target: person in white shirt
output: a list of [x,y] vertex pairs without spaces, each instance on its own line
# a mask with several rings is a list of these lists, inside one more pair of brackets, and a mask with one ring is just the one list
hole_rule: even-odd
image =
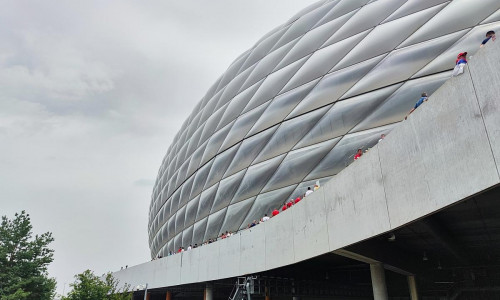
[[265,215],[262,219],[263,223],[264,222],[270,219],[266,213]]
[[188,250],[191,250],[192,249],[192,245],[188,245],[190,246],[186,249]]
[[305,194],[305,198],[306,197],[311,194],[313,193],[313,192],[309,186],[308,189]]

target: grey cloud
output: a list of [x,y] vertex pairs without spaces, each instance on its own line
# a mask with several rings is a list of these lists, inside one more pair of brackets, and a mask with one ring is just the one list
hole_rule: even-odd
[[152,187],[155,181],[156,180],[150,179],[139,179],[135,181],[134,180],[134,185],[139,186],[143,186]]
[[78,2],[9,0],[2,3],[0,41],[0,178],[0,206],[3,215],[26,209],[32,217],[35,230],[54,232],[55,261],[48,271],[58,279],[58,291],[62,292],[64,284],[73,281],[73,275],[90,267],[99,274],[126,265],[138,264],[148,259],[149,253],[147,238],[147,211],[151,197],[148,178],[155,177],[166,150],[182,123],[210,86],[238,55],[250,47],[264,34],[313,1],[299,0],[257,1],[153,1],[149,2],[117,1],[82,1]]

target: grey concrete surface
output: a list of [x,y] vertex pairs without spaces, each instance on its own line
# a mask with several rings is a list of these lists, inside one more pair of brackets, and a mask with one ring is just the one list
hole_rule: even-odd
[[198,267],[199,271],[198,275],[199,277],[198,279],[200,282],[214,280],[220,278],[218,275],[220,265],[227,268],[229,266],[226,262],[227,258],[221,259],[219,249],[220,251],[220,242],[216,242],[197,248],[196,250],[200,251],[198,263]]
[[226,239],[185,252],[118,271],[113,274],[120,282],[135,286],[148,283],[150,289],[197,282],[203,282],[255,273],[291,264],[336,250],[402,226],[472,196],[500,183],[499,173],[500,149],[500,118],[498,113],[500,106],[500,42],[490,43],[471,60],[463,75],[449,80],[406,120],[400,124],[382,141],[360,159],[349,166],[306,199],[270,220]]
[[265,261],[266,249],[265,247],[266,243],[265,234],[266,226],[257,226],[250,229],[243,231],[239,233],[240,237],[240,274],[250,274],[266,270],[265,269]]
[[382,264],[378,263],[376,264],[370,264],[370,270],[372,283],[374,300],[388,300],[388,296],[386,283],[385,276],[385,270]]
[[[266,238],[265,243],[265,265],[266,269],[272,269],[281,266],[291,264],[295,262],[294,249],[293,222],[293,213],[291,208],[278,215],[279,217],[272,218],[263,224],[259,224],[258,226],[266,226],[266,230],[265,234]],[[253,259],[259,259],[258,257]]]
[[[182,258],[182,254],[180,255],[173,255],[167,258],[162,260],[167,260],[167,271],[164,278],[166,282],[172,283],[170,284],[173,285],[179,285],[181,282],[181,276]],[[154,284],[150,284],[150,288],[153,288]],[[159,269],[155,268],[155,272]]]
[[293,234],[295,261],[300,261],[323,254],[329,250],[329,245],[328,228],[325,226],[327,218],[326,208],[324,196],[324,189],[318,189],[318,190],[292,207],[291,211],[293,215]]
[[[391,223],[392,227],[398,227],[410,221],[440,209],[479,190],[483,190],[498,182],[498,175],[470,77],[468,68],[466,68],[464,74],[449,80],[422,105],[400,126],[391,132],[391,138],[380,144],[380,158]],[[446,169],[446,176],[442,173]]]
[[[369,152],[364,155],[335,177],[336,180],[329,182],[324,186],[327,212],[327,224],[331,251],[338,249],[350,244],[363,240],[390,229],[390,225],[388,215],[384,189],[382,182],[382,176],[377,147],[373,147]],[[335,198],[335,202],[330,200]]]
[[241,254],[240,249],[240,234],[225,239],[220,241],[220,260],[226,260],[227,264],[227,268],[219,268],[219,277],[223,278],[230,277],[234,274],[240,274],[240,258]]
[[[492,151],[496,161],[497,167],[500,173],[500,84],[500,72],[498,72],[500,64],[500,54],[499,47],[500,41],[490,41],[472,58],[469,66],[472,80],[488,135]],[[482,74],[488,74],[488,76],[482,76]]]
[[186,283],[190,283],[197,282],[199,273],[198,270],[198,263],[199,259],[200,251],[186,251],[182,255],[181,281],[181,282]]

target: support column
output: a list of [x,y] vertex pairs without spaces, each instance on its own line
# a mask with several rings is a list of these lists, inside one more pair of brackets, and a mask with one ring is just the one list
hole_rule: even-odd
[[266,285],[265,290],[265,300],[271,300],[270,293],[269,294],[269,289]]
[[385,271],[382,264],[380,263],[373,263],[375,264],[370,264],[370,269],[372,284],[374,300],[388,300],[387,288],[386,286],[385,275]]
[[172,295],[171,291],[167,291],[166,296],[166,300],[172,300]]
[[418,300],[418,296],[416,283],[416,279],[414,275],[409,275],[408,278],[408,282],[410,294],[410,300]]
[[213,300],[213,289],[212,285],[207,283],[205,288],[204,295],[204,300]]

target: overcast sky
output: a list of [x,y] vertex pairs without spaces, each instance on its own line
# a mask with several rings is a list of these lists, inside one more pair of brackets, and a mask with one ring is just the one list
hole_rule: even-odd
[[0,138],[0,214],[11,216],[24,209],[31,215],[35,233],[52,232],[54,237],[55,260],[49,268],[50,275],[57,278],[59,293],[73,280],[73,276],[89,268],[99,274],[148,261],[147,215],[152,187],[159,167],[166,150],[184,120],[209,87],[237,56],[249,48],[262,36],[315,0],[267,0],[97,1],[2,1],[0,13]]

